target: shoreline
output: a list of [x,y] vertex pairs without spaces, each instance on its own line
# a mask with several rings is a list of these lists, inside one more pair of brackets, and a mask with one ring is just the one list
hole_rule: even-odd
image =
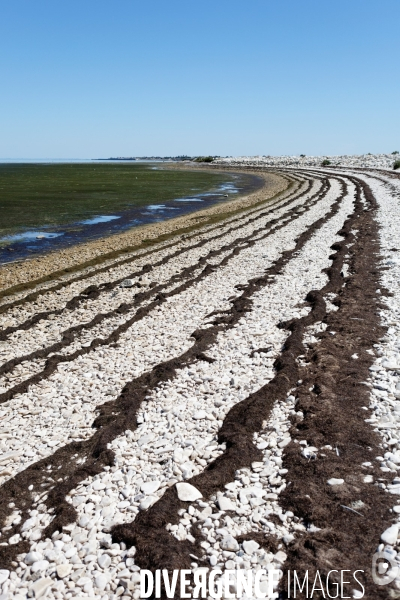
[[[225,203],[199,210],[168,220],[134,227],[126,231],[44,254],[38,256],[0,265],[0,298],[7,296],[71,273],[100,264],[128,252],[139,250],[178,235],[183,234],[213,222],[224,219],[253,205],[267,201],[288,187],[287,182],[277,174],[253,171],[264,180],[263,186],[251,193],[241,196]],[[175,169],[203,170],[202,167],[170,165]],[[237,168],[238,173],[249,173],[253,170]],[[222,167],[221,172],[227,171]]]
[[0,164],[0,181],[4,191],[1,193],[4,217],[0,228],[0,265],[17,262],[127,231],[134,227],[163,221],[234,199],[238,195],[248,195],[262,186],[262,179],[253,173],[241,173],[163,168],[150,163],[142,165],[123,165],[83,166],[76,164],[59,166],[39,165],[5,168]]

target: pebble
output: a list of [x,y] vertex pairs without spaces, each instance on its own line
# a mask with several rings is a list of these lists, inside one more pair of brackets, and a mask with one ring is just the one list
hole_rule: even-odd
[[397,539],[399,531],[399,524],[393,524],[387,529],[383,532],[381,536],[381,540],[385,543],[390,545],[394,545],[397,541]]
[[120,283],[120,287],[123,288],[128,288],[133,286],[134,284],[134,280],[130,279],[125,279]]
[[344,484],[344,479],[338,478],[332,478],[327,481],[328,485],[333,486],[341,485]]
[[[146,510],[156,502],[158,498],[155,496],[149,496],[141,500],[141,501],[139,505],[140,510]],[[128,501],[127,505],[121,506],[119,507],[121,508],[125,508],[129,505]]]
[[27,553],[24,559],[25,564],[30,565],[31,565],[36,562],[42,560],[43,558],[42,554],[32,551],[34,552],[31,552]]
[[46,595],[47,592],[53,583],[53,579],[49,578],[51,577],[47,577],[45,578],[41,578],[35,581],[31,587],[34,593],[35,598],[40,598]]
[[250,541],[244,541],[243,544],[243,548],[246,553],[247,554],[251,555],[260,547],[258,543],[252,540]]
[[141,491],[146,494],[152,494],[156,491],[157,491],[160,486],[160,481],[148,481],[150,482],[143,483],[141,486]]
[[194,419],[197,420],[203,419],[207,418],[207,414],[205,410],[201,410],[196,412],[195,412],[193,416]]
[[111,564],[111,559],[109,555],[107,554],[102,554],[98,556],[97,561],[100,567],[104,569],[107,569]]
[[224,550],[231,551],[235,552],[239,550],[239,545],[235,538],[230,535],[226,535],[222,540],[221,544],[220,544],[222,549]]
[[316,458],[318,450],[316,447],[309,446],[311,447],[306,447],[302,450],[301,455],[308,459],[315,458]]
[[181,482],[176,484],[177,493],[179,500],[187,502],[192,502],[201,498],[202,498],[201,492],[191,484]]
[[95,585],[99,590],[103,591],[106,587],[109,581],[109,579],[105,574],[99,573],[101,574],[96,575],[94,581]]
[[279,550],[274,556],[274,561],[276,561],[278,563],[283,564],[287,559],[287,554],[283,551]]
[[388,360],[383,360],[381,364],[385,369],[390,370],[400,370],[400,365],[396,359],[386,359]]
[[40,560],[33,563],[31,567],[31,572],[34,573],[42,571],[45,571],[48,567],[50,563],[49,562],[49,561],[42,559],[44,560]]
[[63,578],[69,575],[72,569],[72,565],[70,564],[59,564],[58,566],[57,564],[56,570],[58,577],[62,579]]
[[20,534],[16,534],[12,536],[11,536],[8,541],[11,545],[17,544],[21,539],[21,538]]
[[221,495],[218,499],[218,505],[221,511],[232,511],[236,510],[236,505],[229,498],[222,496]]

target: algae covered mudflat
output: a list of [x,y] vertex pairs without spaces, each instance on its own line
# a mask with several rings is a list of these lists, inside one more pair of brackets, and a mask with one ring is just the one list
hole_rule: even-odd
[[226,174],[201,171],[174,170],[147,164],[74,164],[0,164],[0,236],[10,235],[27,229],[76,222],[93,218],[99,214],[104,215],[125,210],[133,206],[144,206],[150,204],[156,204],[189,195],[195,196],[216,188],[227,180]]
[[34,253],[38,254],[116,234],[131,228],[167,220],[232,199],[260,187],[262,180],[254,175],[180,168],[174,165],[144,163],[138,164],[93,163],[33,164],[0,164],[0,263],[23,259]]

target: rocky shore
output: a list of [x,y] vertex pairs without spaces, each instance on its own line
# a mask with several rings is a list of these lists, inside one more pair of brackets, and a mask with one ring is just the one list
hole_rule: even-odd
[[[28,264],[15,265],[14,277],[32,287],[5,293],[0,302],[0,600],[33,598],[124,600],[140,598],[139,570],[177,569],[233,571],[232,593],[240,570],[276,569],[275,598],[289,598],[287,571],[309,572],[310,580],[338,569],[324,593],[333,595],[341,570],[358,571],[363,590],[354,580],[344,588],[346,597],[376,599],[400,595],[400,501],[400,378],[400,181],[378,156],[375,165],[343,164],[333,169],[314,164],[271,164],[258,158],[232,159],[228,166],[265,169],[266,187],[250,197],[196,215],[204,219],[193,228],[187,220],[164,223],[131,235],[154,237],[154,244],[107,256],[100,245],[65,255],[75,271],[51,277],[63,259],[48,256],[30,277]],[[373,556],[386,560],[386,585],[380,585],[372,571]],[[101,263],[78,266],[102,254]],[[118,250],[134,242],[123,235]],[[37,285],[33,282],[46,273],[50,279]],[[260,589],[269,590],[263,575]],[[163,233],[176,234],[156,241]]]
[[328,161],[332,167],[347,167],[381,169],[393,169],[394,162],[400,158],[399,152],[394,152],[389,154],[378,154],[319,156],[244,156],[215,159],[214,164],[234,166],[275,167],[314,167],[329,166],[328,164],[322,165],[323,161]]

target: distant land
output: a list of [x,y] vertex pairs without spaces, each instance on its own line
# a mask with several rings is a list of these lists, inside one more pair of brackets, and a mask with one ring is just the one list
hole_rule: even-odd
[[213,162],[214,159],[221,158],[218,156],[199,156],[193,157],[185,155],[181,155],[177,156],[152,156],[130,157],[115,157],[103,158],[91,159],[98,161],[106,161],[110,160],[119,161],[134,161],[139,160],[156,161],[172,161],[176,162],[181,161],[207,162]]
[[148,160],[166,160],[181,161],[185,160],[190,161],[195,159],[197,157],[183,156],[170,157],[152,156],[145,156],[141,157],[114,157],[94,159],[92,160],[121,160],[125,161]]

